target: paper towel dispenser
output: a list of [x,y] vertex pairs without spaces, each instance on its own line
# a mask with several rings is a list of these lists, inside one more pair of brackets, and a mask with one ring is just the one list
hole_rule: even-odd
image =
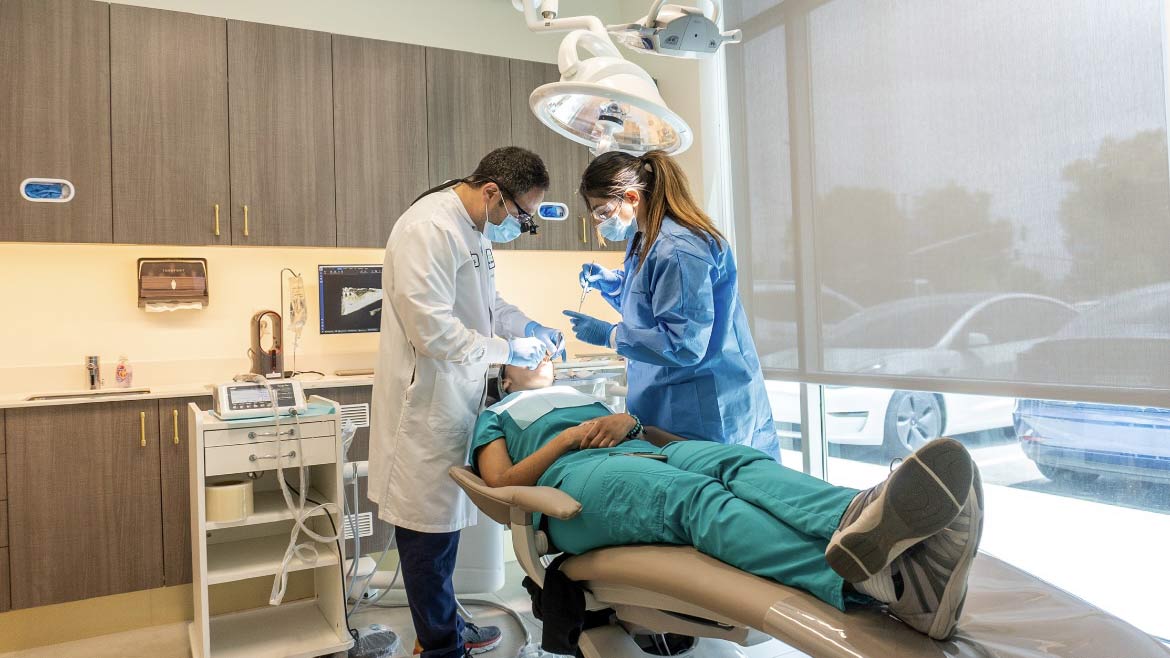
[[161,259],[143,258],[138,260],[138,306],[148,311],[164,311],[194,309],[202,309],[208,305],[209,297],[206,259]]

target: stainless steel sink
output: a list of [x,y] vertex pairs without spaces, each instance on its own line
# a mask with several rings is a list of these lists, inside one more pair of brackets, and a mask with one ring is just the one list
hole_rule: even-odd
[[66,400],[75,399],[93,399],[109,397],[141,395],[150,393],[150,389],[146,388],[129,388],[127,389],[108,389],[89,391],[56,393],[31,395],[24,400],[29,401]]

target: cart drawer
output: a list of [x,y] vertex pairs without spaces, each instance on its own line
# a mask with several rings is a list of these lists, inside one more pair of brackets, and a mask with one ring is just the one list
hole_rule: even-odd
[[[268,426],[222,430],[209,430],[204,433],[204,448],[235,445],[252,445],[274,440],[275,426]],[[334,421],[303,422],[299,425],[290,419],[281,419],[280,428],[284,440],[295,438],[299,434],[302,438],[325,437],[333,437],[334,431]]]
[[[205,448],[205,475],[210,476],[272,470],[278,467],[290,468],[302,463],[306,466],[334,463],[338,461],[338,451],[334,436],[323,437],[302,439],[299,443],[295,440],[286,440],[281,443],[282,455],[278,462],[277,455],[276,442],[272,441],[256,443],[251,445],[239,445]],[[295,456],[288,456],[295,451]]]

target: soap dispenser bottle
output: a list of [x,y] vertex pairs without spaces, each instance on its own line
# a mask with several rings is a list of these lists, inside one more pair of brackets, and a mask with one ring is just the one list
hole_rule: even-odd
[[128,388],[131,386],[133,377],[133,369],[126,356],[120,356],[115,371],[115,378],[116,386],[123,388]]

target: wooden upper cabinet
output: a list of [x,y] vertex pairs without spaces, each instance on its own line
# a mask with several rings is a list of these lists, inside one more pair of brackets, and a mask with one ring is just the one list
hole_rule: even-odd
[[[109,5],[78,0],[3,0],[0,4],[0,212],[0,241],[110,242],[112,238],[110,160]],[[61,203],[27,201],[18,192],[22,181],[29,178],[66,179],[76,191],[72,201]]]
[[9,470],[10,565],[12,608],[24,608],[159,587],[163,584],[158,403],[151,399],[125,402],[11,409],[6,412]]
[[530,149],[542,157],[550,173],[550,187],[545,197],[545,201],[566,203],[571,213],[566,221],[538,221],[540,229],[536,236],[524,235],[514,243],[518,249],[573,250],[590,250],[592,244],[588,228],[582,220],[588,213],[577,192],[581,175],[590,160],[589,149],[560,135],[540,122],[530,110],[528,99],[533,90],[544,84],[557,81],[561,78],[557,65],[511,59],[511,90],[512,134],[515,145]]
[[337,245],[345,247],[384,247],[394,223],[415,197],[428,188],[428,141],[425,50],[419,46],[353,37],[333,35],[333,95],[336,149]]
[[430,183],[436,185],[446,180],[470,175],[484,156],[493,149],[511,145],[510,69],[508,59],[465,52],[428,48],[426,52],[427,95]]
[[336,238],[331,35],[326,33],[228,20],[228,39],[232,244],[247,245],[336,246]]
[[228,155],[227,36],[226,19],[115,4],[110,8],[113,151],[114,242],[127,243],[202,245],[231,243]]

